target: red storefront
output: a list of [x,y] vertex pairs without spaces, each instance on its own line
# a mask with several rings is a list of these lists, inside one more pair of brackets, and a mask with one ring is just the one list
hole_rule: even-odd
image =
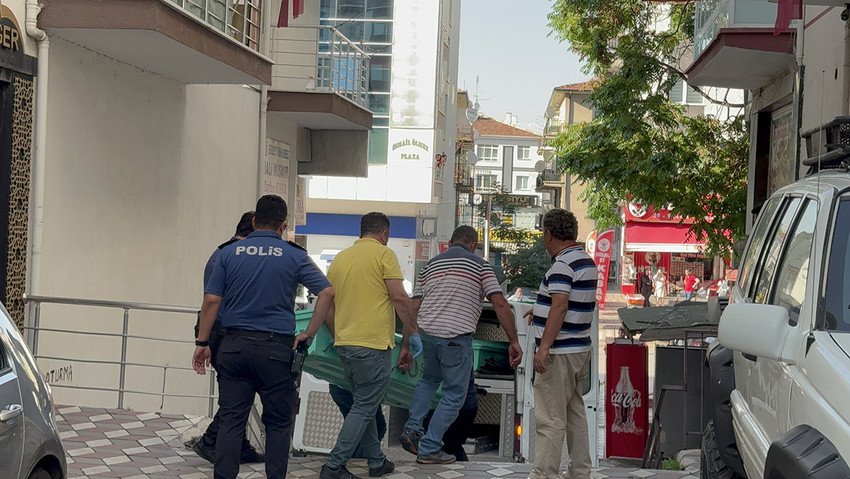
[[703,256],[704,243],[688,232],[693,220],[671,215],[670,210],[642,206],[630,202],[624,210],[623,256],[620,281],[622,294],[637,294],[635,285],[639,273],[650,267],[653,274],[659,267],[663,270],[669,282],[679,280],[685,269],[689,269],[702,280],[711,275],[711,263]]

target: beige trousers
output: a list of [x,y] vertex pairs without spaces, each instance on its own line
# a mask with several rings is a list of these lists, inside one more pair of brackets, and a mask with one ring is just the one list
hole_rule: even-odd
[[572,479],[582,479],[590,477],[591,468],[588,429],[582,392],[582,382],[589,372],[589,363],[591,352],[570,354],[550,354],[546,372],[535,376],[533,387],[534,392],[536,431],[535,442],[534,467],[529,477],[533,479],[553,479],[558,477],[564,440],[566,437],[570,460],[567,476]]

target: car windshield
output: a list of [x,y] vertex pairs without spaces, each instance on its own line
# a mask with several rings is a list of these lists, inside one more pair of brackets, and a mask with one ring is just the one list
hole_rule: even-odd
[[840,198],[836,213],[833,219],[834,223],[830,245],[825,288],[824,293],[824,312],[818,318],[817,329],[844,331],[850,331],[850,250],[847,246],[850,241],[850,196],[846,195]]

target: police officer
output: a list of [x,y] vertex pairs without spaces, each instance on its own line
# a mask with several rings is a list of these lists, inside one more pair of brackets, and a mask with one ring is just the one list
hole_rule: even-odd
[[235,479],[239,471],[241,440],[256,392],[260,395],[263,406],[263,421],[266,432],[266,476],[271,479],[284,479],[287,471],[294,407],[296,396],[292,367],[295,327],[294,302],[298,283],[303,284],[317,296],[314,315],[306,332],[299,336],[300,340],[313,337],[327,317],[333,301],[334,292],[328,281],[302,248],[280,237],[286,228],[287,204],[277,195],[265,195],[258,200],[255,211],[254,231],[245,238],[222,249],[205,290],[198,338],[192,360],[193,367],[198,374],[204,374],[210,362],[209,335],[219,308],[223,307],[221,322],[226,331],[217,357],[220,379],[220,394],[219,399],[220,427],[216,444],[214,478],[219,479]]

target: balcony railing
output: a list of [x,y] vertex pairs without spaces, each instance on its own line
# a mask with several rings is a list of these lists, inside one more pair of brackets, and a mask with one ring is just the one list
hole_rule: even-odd
[[262,5],[261,0],[169,0],[180,8],[201,20],[213,28],[234,39],[254,51],[259,51],[261,31]]
[[322,91],[338,93],[358,105],[367,107],[368,72],[370,56],[347,38],[335,28],[330,26],[291,26],[278,30],[275,35],[276,45],[273,53],[275,61],[273,89],[291,91]]
[[777,10],[777,4],[764,0],[701,0],[697,2],[695,20],[694,58],[698,57],[708,46],[722,28],[759,28],[772,27],[775,22]]

